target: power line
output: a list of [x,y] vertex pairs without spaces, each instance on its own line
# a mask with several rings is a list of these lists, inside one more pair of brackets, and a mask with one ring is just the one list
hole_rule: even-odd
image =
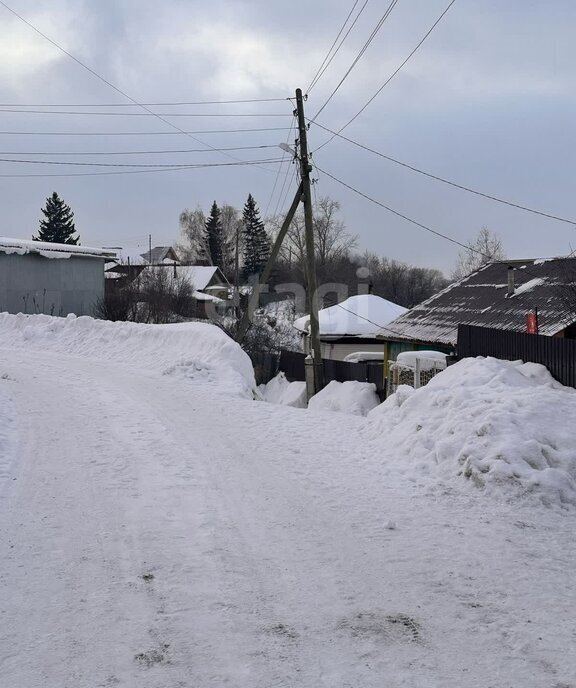
[[329,132],[346,141],[391,162],[435,180],[467,192],[499,203],[544,217],[573,225],[576,225],[576,220],[572,220],[538,210],[491,195],[471,188],[425,171],[414,166],[396,159],[351,139],[316,122],[315,124],[325,131]]
[[[408,56],[388,78],[369,100],[365,104],[349,121],[338,130],[338,135],[352,123],[352,122],[356,120],[381,92],[395,77],[403,68],[418,50],[434,30],[455,2],[457,0],[451,0],[451,1],[428,31]],[[333,135],[332,137],[319,146],[316,150],[319,150],[332,141],[334,137]],[[317,117],[319,113],[315,116]]]
[[[509,260],[495,260],[492,256],[459,241],[409,217],[397,211],[332,175],[326,171],[317,167],[318,170],[343,186],[400,218],[430,233],[465,249],[480,256],[490,262],[502,264],[507,264]],[[536,278],[541,277],[524,268],[523,272]]]
[[389,16],[399,0],[391,0],[390,4],[383,15],[378,22],[367,40],[350,66],[340,81],[316,114],[312,119],[314,121],[321,113],[329,103],[366,51]]
[[47,132],[35,131],[31,132],[9,131],[0,131],[0,135],[13,135],[30,136],[34,135],[49,136],[159,136],[187,134],[197,134],[241,133],[256,132],[281,131],[288,131],[289,127],[274,127],[272,128],[249,128],[227,129],[185,131],[183,132],[179,130],[173,131],[149,132],[136,132],[132,131],[128,132]]
[[[212,149],[211,145],[187,133],[179,127],[171,122],[161,115],[157,115],[145,105],[140,103],[118,87],[80,60],[48,36],[6,4],[4,0],[0,0],[0,4],[7,10],[30,28],[92,75],[112,89],[134,104],[140,107],[173,129],[203,145]],[[225,151],[223,155],[234,160],[239,160]]]
[[330,56],[340,36],[344,30],[357,5],[360,0],[355,0],[353,5],[337,35],[329,49],[325,57],[305,92],[309,94],[323,74],[339,50],[362,13],[369,0],[365,0],[364,4],[360,10],[354,21],[348,30],[343,39],[334,52],[330,58]]
[[[274,184],[267,203],[266,208],[264,212],[264,217],[266,217],[275,192],[276,190],[284,162],[285,162],[286,151],[283,150],[282,160],[278,167],[278,170],[275,179]],[[286,139],[286,145],[289,144],[292,133],[296,119],[294,115],[291,124],[290,130]],[[287,173],[285,176],[289,175]]]
[[184,113],[178,112],[172,113],[140,112],[108,112],[86,111],[66,111],[62,110],[56,111],[48,110],[16,109],[10,109],[2,108],[0,113],[11,113],[30,114],[53,115],[80,116],[101,116],[124,117],[154,117],[158,118],[167,117],[208,117],[212,118],[225,117],[254,117],[261,118],[282,117],[287,118],[293,115],[281,113]]
[[160,169],[148,169],[96,172],[62,173],[47,174],[37,173],[5,174],[0,174],[0,178],[37,178],[60,177],[108,176],[113,175],[145,174],[208,168],[223,167],[252,166],[258,166],[264,164],[276,164],[279,159],[272,160],[238,161],[218,163],[177,166]]
[[319,171],[360,196],[381,207],[389,212],[426,231],[444,239],[467,250],[471,250],[485,257],[489,257],[486,255],[457,240],[427,226],[397,211],[341,180],[322,169],[318,167]]
[[[86,162],[56,161],[44,160],[14,159],[0,158],[0,162],[20,164],[50,165],[69,166],[97,167],[148,168],[168,168],[173,169],[177,168],[204,167],[221,166],[226,164],[230,165],[234,163],[202,163],[192,165],[188,164],[171,163],[165,164],[153,164],[108,163]],[[282,159],[277,157],[258,161],[238,161],[233,164],[253,163],[254,164],[258,162],[278,162]]]
[[278,102],[289,101],[290,97],[284,98],[243,99],[235,100],[192,101],[170,102],[128,103],[121,104],[119,103],[87,103],[83,104],[77,103],[68,103],[54,104],[38,103],[26,104],[18,103],[0,104],[0,107],[15,108],[15,107],[30,108],[40,107],[44,108],[65,107],[85,108],[88,107],[118,107],[122,108],[146,106],[146,107],[181,106],[215,105],[220,104],[240,104],[270,102]]
[[141,155],[168,154],[208,153],[227,151],[250,150],[277,148],[277,145],[269,145],[245,146],[228,147],[209,149],[178,149],[156,150],[109,151],[86,151],[80,152],[76,151],[60,152],[26,152],[0,151],[0,155],[12,155],[61,156],[67,155],[76,156],[108,156]]

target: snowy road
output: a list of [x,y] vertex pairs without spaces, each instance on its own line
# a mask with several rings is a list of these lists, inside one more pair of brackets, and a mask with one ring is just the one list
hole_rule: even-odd
[[363,440],[364,420],[337,414],[322,415],[237,399],[182,380],[99,361],[62,354],[0,349],[0,391],[11,396],[18,432],[17,462],[0,479],[0,688],[214,688],[218,687],[439,688],[564,688],[576,686],[576,607],[574,513],[500,503],[477,493],[427,493],[404,478],[384,479],[373,445]]

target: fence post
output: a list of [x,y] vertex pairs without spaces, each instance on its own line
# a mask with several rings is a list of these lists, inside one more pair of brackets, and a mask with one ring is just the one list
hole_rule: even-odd
[[417,355],[415,361],[414,382],[414,389],[416,389],[420,388],[420,360],[418,356]]

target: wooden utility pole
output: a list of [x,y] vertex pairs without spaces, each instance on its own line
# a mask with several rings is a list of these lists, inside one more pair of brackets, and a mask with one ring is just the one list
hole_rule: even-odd
[[319,333],[318,300],[314,244],[313,215],[310,174],[312,167],[309,162],[307,142],[307,128],[304,114],[303,99],[301,89],[296,89],[296,96],[299,138],[299,156],[302,184],[302,200],[304,207],[306,254],[307,297],[310,320],[309,322],[312,358],[314,374],[314,394],[323,388],[323,374],[321,350]]

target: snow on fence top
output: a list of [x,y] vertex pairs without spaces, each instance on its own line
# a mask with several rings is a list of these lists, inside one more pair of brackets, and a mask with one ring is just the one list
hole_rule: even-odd
[[37,254],[47,258],[69,258],[74,255],[76,256],[105,259],[108,260],[116,258],[116,252],[111,250],[77,245],[65,244],[17,239],[5,237],[0,237],[0,252],[8,254],[16,254],[20,255],[31,254]]

